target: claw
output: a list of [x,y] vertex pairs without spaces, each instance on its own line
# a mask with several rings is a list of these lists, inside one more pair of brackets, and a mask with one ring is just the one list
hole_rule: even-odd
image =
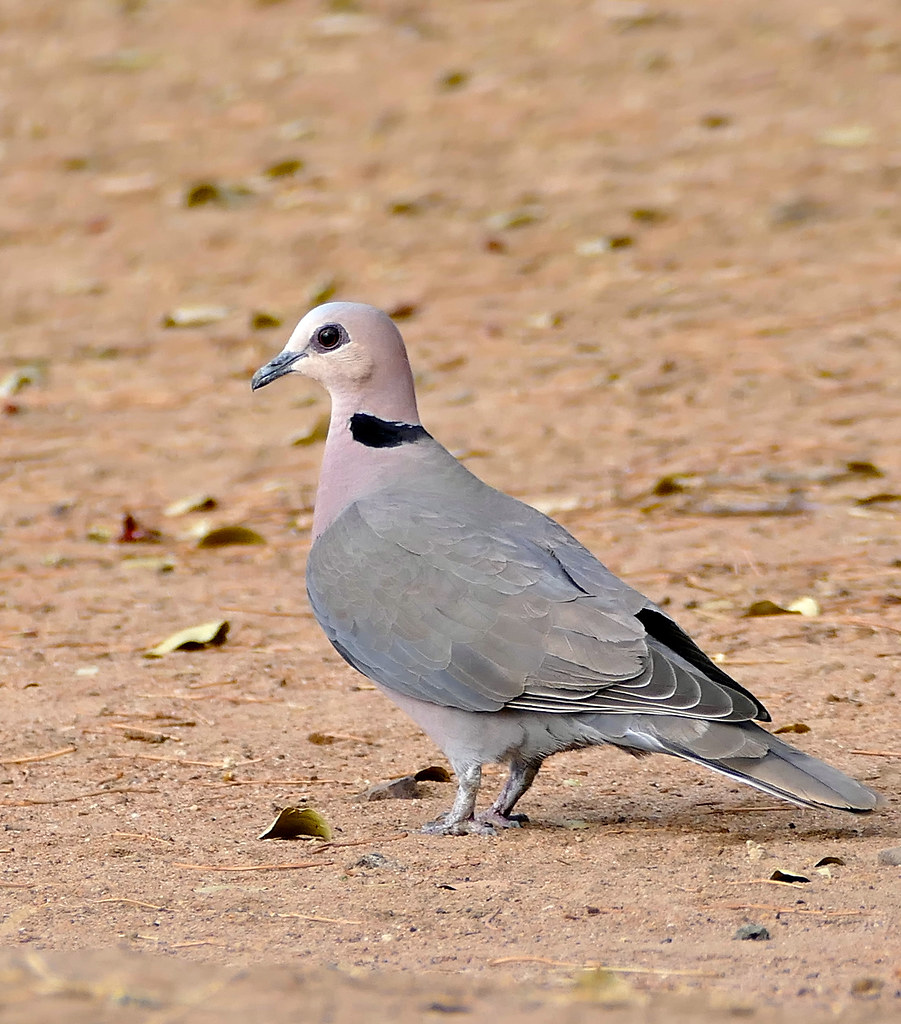
[[426,834],[460,836],[470,834],[490,836],[496,836],[497,832],[493,823],[479,819],[470,819],[459,821],[450,821],[440,818],[424,825],[421,831]]
[[502,829],[519,828],[530,821],[526,814],[514,814],[506,815],[492,808],[477,815],[477,820],[493,827]]

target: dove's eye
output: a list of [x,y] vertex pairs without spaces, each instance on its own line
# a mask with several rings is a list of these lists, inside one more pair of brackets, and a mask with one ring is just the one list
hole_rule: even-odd
[[336,324],[328,324],[318,329],[314,339],[323,350],[332,350],[338,347],[346,338],[346,334],[341,326]]

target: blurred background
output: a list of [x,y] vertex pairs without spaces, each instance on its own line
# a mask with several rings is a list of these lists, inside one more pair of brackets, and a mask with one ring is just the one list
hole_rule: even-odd
[[[308,617],[302,579],[328,400],[310,383],[293,379],[251,397],[249,381],[309,307],[332,297],[375,303],[395,315],[409,344],[425,426],[484,478],[558,516],[614,568],[669,609],[800,734],[795,741],[887,792],[897,792],[896,685],[901,597],[898,533],[901,451],[901,11],[895,0],[687,0],[683,2],[484,0],[3,0],[0,21],[0,731],[8,756],[0,765],[14,836],[1,852],[13,906],[0,937],[46,949],[108,944],[242,964],[304,956],[313,964],[487,972],[498,948],[533,957],[509,968],[516,980],[565,985],[579,962],[620,958],[651,973],[631,978],[642,992],[687,987],[812,1008],[891,996],[897,960],[873,967],[897,893],[876,860],[893,818],[848,822],[775,810],[765,821],[748,793],[667,763],[624,765],[604,751],[557,759],[529,798],[536,829],[497,843],[436,844],[414,835],[389,850],[408,874],[323,871],[289,883],[309,914],[345,923],[284,926],[284,890],[211,889],[176,865],[185,861],[304,860],[293,846],[256,843],[273,806],[314,799],[346,841],[410,832],[447,798],[435,785],[416,804],[356,805],[351,794],[437,757],[426,739],[340,665]],[[707,962],[749,914],[770,920],[783,892],[727,887],[762,875],[744,848],[749,837],[800,868],[831,850],[857,866],[834,879],[815,878],[813,903],[833,921],[829,943],[784,916],[772,944],[727,943],[728,969]],[[142,653],[181,627],[225,620],[231,629],[220,647],[148,661]],[[522,876],[541,899],[495,912],[494,895]],[[805,598],[805,615],[747,615],[761,601],[783,610]],[[447,885],[483,884],[457,912]],[[436,884],[450,912],[433,918]],[[573,868],[547,860],[549,842]]]

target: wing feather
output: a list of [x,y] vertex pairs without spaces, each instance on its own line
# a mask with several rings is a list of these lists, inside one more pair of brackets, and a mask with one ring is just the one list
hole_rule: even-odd
[[307,568],[308,592],[315,615],[335,647],[356,668],[390,690],[431,702],[473,711],[493,711],[505,708],[556,713],[643,713],[743,722],[766,710],[704,655],[667,615],[619,580],[561,527],[533,509],[482,484],[460,467],[470,492],[453,501],[442,488],[424,489],[412,503],[408,493],[379,492],[348,507],[313,545]]

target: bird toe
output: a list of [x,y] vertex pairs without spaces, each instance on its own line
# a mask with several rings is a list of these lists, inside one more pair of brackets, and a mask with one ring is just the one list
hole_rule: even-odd
[[448,835],[459,836],[471,834],[493,836],[497,835],[495,824],[491,822],[478,819],[469,819],[457,821],[440,818],[434,821],[425,824],[422,829],[422,833],[436,835]]

